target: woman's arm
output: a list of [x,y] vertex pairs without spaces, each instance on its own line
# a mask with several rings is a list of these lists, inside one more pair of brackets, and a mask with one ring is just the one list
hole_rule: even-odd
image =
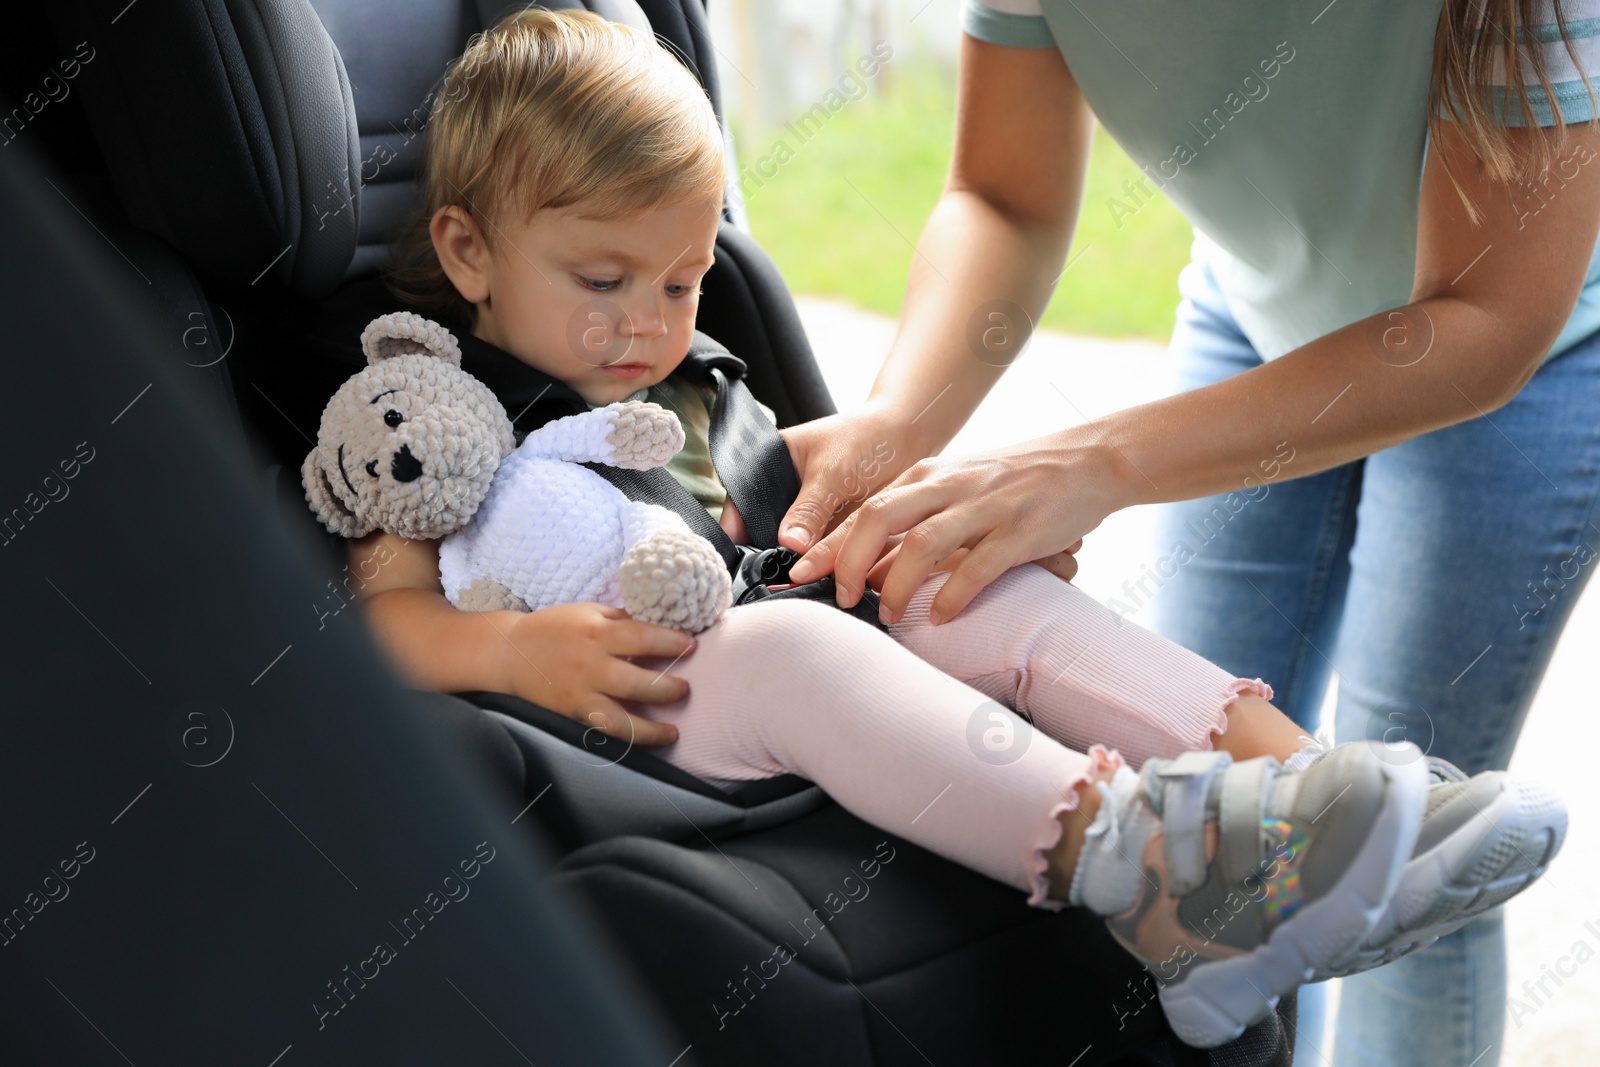
[[[1294,450],[1294,460],[1282,473],[1298,477],[1328,469],[1433,430],[1486,414],[1512,400],[1537,369],[1571,314],[1583,285],[1600,230],[1600,129],[1573,125],[1562,158],[1571,164],[1538,192],[1493,182],[1478,174],[1458,125],[1450,124],[1430,146],[1421,194],[1417,265],[1410,304],[1342,328],[1258,368],[1219,383],[1107,416],[1092,426],[1118,470],[1119,505],[1189,499],[1243,488],[1262,480],[1262,465],[1283,441]],[[1440,163],[1444,153],[1485,216],[1480,226],[1473,226]]]
[[[1094,119],[1058,48],[1021,49],[992,44],[962,35],[953,157],[944,190],[923,232],[911,266],[898,331],[867,401],[889,407],[906,420],[914,459],[938,452],[961,429],[1040,319],[1062,271],[1082,197]],[[1025,323],[990,318],[986,304],[999,301],[1015,304],[1028,316]],[[988,332],[999,349],[974,351],[973,339]]]
[[689,685],[680,677],[634,665],[627,657],[647,656],[678,657],[693,649],[693,638],[668,628],[631,619],[624,610],[594,603],[563,604],[528,613],[515,611],[468,612],[457,609],[445,597],[439,575],[438,541],[412,541],[379,531],[346,546],[351,566],[358,575],[376,571],[359,592],[362,611],[377,641],[396,670],[414,687],[447,693],[479,690],[513,694],[619,738],[651,747],[676,741],[676,727],[629,713],[617,700],[657,703],[684,699]]
[[[923,460],[906,471],[806,554],[807,576],[835,572],[841,605],[853,604],[890,535],[906,532],[881,593],[886,616],[897,620],[913,592],[937,562],[963,545],[971,548],[931,605],[934,622],[950,618],[1005,569],[1059,551],[1120,508],[1139,503],[1188,499],[1239,489],[1284,475],[1303,476],[1352,460],[1429,431],[1487,413],[1509,401],[1530,377],[1565,323],[1581,289],[1600,225],[1600,132],[1590,125],[1570,127],[1560,182],[1552,181],[1536,214],[1527,205],[1533,194],[1478,175],[1458,130],[1449,128],[1431,144],[1424,175],[1413,303],[1336,331],[1271,362],[1218,383],[998,451],[952,461]],[[1473,227],[1438,161],[1445,152],[1486,216]],[[1280,446],[1294,449],[1292,466],[1280,464]]]
[[[783,429],[802,489],[780,524],[780,543],[803,552],[862,499],[918,460],[942,450],[1004,371],[1005,349],[979,357],[969,342],[969,324],[977,320],[1013,356],[1042,312],[1063,266],[1082,194],[1093,119],[1057,48],[1006,48],[963,36],[954,153],[943,194],[923,232],[911,265],[899,330],[867,400],[855,410]],[[993,300],[1018,304],[1028,322],[991,321],[980,308]],[[1071,558],[1066,555],[1053,570],[1070,578]]]

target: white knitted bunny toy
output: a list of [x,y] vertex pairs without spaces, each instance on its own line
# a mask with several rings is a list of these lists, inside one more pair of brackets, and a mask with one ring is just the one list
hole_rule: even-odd
[[533,610],[566,602],[596,602],[626,609],[633,617],[696,634],[720,618],[731,602],[731,581],[725,564],[710,543],[690,530],[680,514],[659,505],[631,501],[605,478],[577,464],[594,461],[631,469],[660,467],[681,449],[685,437],[675,414],[653,403],[624,401],[551,421],[515,444],[511,422],[491,390],[460,368],[461,352],[453,336],[438,324],[406,311],[374,319],[361,336],[369,365],[341,386],[323,411],[317,444],[302,466],[303,481],[311,508],[332,532],[358,538],[377,528],[411,539],[442,538],[439,573],[446,597],[461,610]]

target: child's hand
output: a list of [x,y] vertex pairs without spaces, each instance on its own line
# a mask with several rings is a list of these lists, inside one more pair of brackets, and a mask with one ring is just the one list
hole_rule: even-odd
[[657,656],[674,659],[693,647],[693,638],[670,628],[634,620],[624,610],[595,603],[572,603],[545,608],[519,617],[512,627],[505,652],[505,671],[513,693],[616,738],[648,747],[670,744],[677,739],[676,727],[629,713],[616,698],[646,703],[670,703],[686,697],[689,687],[685,679],[630,663],[625,657]]

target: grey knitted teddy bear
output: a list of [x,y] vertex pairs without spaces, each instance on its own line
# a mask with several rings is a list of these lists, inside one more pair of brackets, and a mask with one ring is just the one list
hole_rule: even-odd
[[633,617],[695,634],[716,622],[731,604],[731,584],[726,565],[708,541],[692,532],[679,514],[659,505],[631,501],[616,487],[579,463],[594,461],[636,470],[662,466],[681,449],[685,437],[675,414],[653,403],[625,401],[557,419],[527,434],[519,447],[504,408],[489,389],[461,368],[461,352],[453,336],[438,324],[406,311],[374,319],[361,336],[368,365],[340,387],[322,413],[317,444],[301,467],[308,504],[330,531],[354,539],[379,528],[408,539],[444,539],[440,546],[441,582],[447,598],[461,610],[533,610],[561,603],[592,601],[623,608]]

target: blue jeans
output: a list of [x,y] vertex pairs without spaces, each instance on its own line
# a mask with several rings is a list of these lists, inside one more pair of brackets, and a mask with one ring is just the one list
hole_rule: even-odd
[[[1162,510],[1156,552],[1167,556],[1181,540],[1194,554],[1158,591],[1145,613],[1151,628],[1241,676],[1260,676],[1276,688],[1276,704],[1308,730],[1315,727],[1330,675],[1339,677],[1336,740],[1409,740],[1471,772],[1505,767],[1557,640],[1600,549],[1600,333],[1549,360],[1509,404],[1491,414],[1427,434],[1330,471],[1296,479],[1293,459],[1282,464],[1282,481],[1250,493],[1172,504]],[[1342,983],[1334,1066],[1489,1067],[1498,1062],[1505,1014],[1505,940],[1497,910],[1421,952]],[[1192,262],[1180,276],[1181,303],[1171,345],[1181,389],[1198,388],[1260,365],[1260,358],[1232,318],[1208,270]],[[1302,1061],[1319,1064],[1321,986],[1302,988]]]

